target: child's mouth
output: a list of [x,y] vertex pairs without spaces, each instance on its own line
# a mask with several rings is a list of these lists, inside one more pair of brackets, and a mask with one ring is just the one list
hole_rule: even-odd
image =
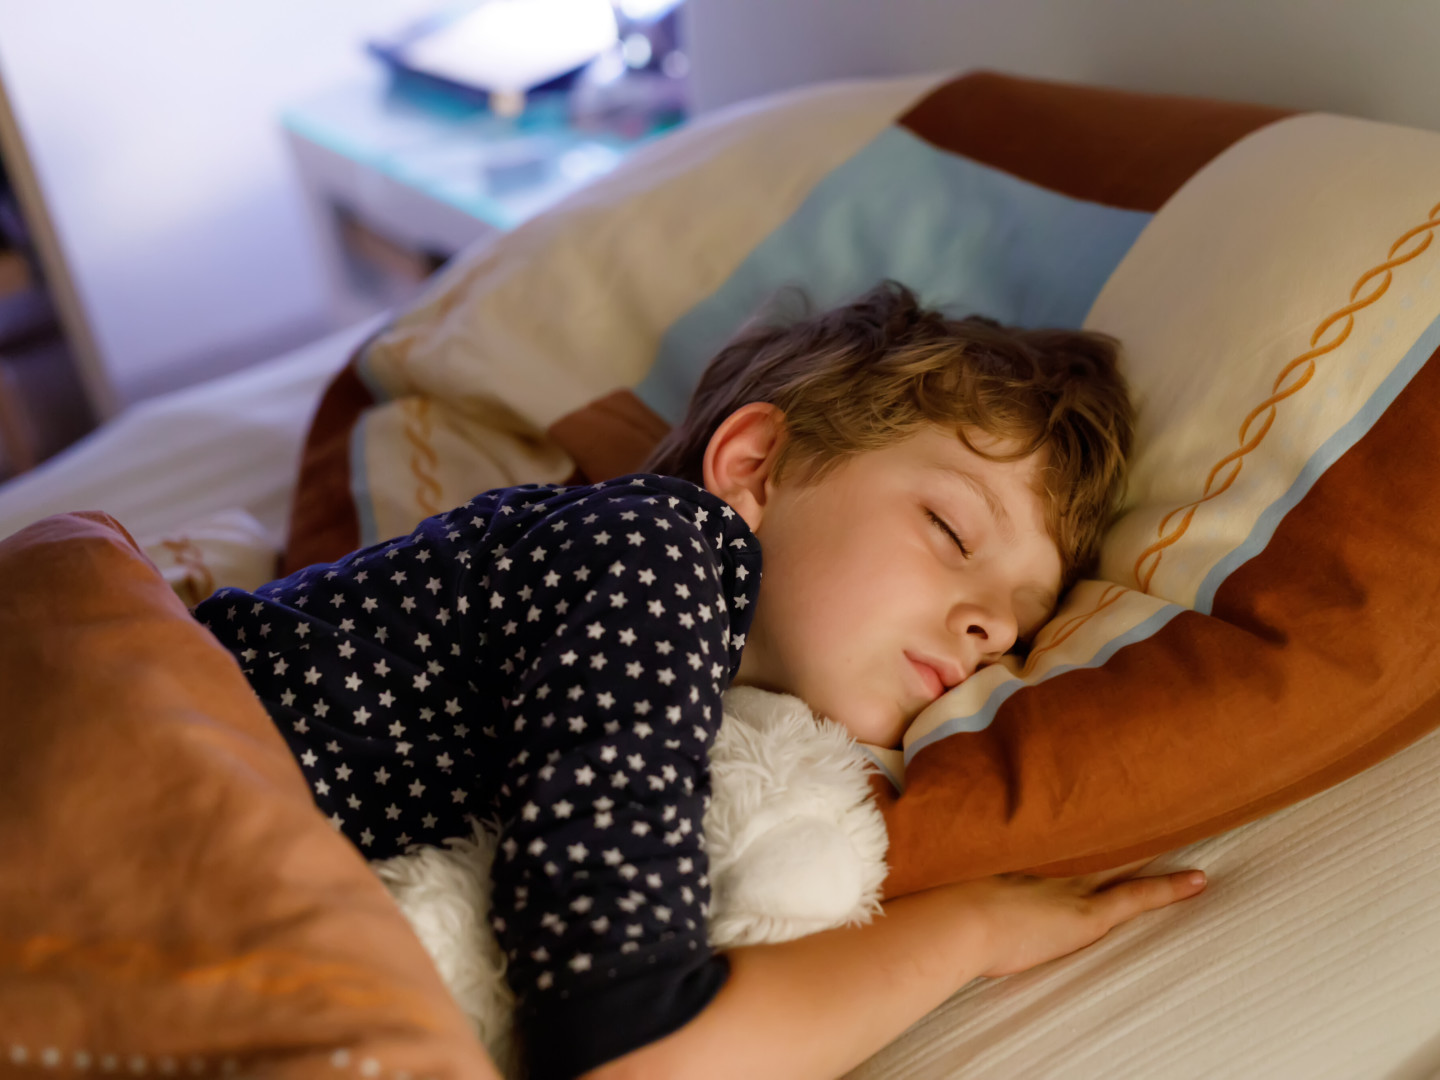
[[917,673],[921,682],[925,688],[928,701],[933,701],[939,698],[945,692],[946,686],[939,672],[928,663],[906,652],[906,657],[912,667]]

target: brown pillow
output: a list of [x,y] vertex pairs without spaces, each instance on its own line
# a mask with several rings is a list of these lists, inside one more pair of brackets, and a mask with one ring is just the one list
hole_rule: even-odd
[[479,1046],[402,916],[362,858],[315,809],[301,772],[229,654],[196,622],[122,527],[101,513],[48,518],[0,543],[0,1052],[9,1065],[44,1070],[193,1075],[420,1077],[493,1075]]

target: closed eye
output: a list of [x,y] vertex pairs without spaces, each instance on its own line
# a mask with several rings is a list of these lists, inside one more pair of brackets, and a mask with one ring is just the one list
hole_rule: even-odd
[[932,511],[926,510],[927,514],[932,523],[948,537],[958,549],[965,559],[971,558],[971,552],[950,526],[941,518]]

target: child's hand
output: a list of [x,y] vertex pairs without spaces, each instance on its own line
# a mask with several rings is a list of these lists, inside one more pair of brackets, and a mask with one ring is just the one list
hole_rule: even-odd
[[847,926],[775,944],[739,947],[729,951],[730,977],[709,1005],[682,1028],[588,1074],[598,1079],[643,1076],[726,1078],[736,1077],[823,1078],[845,1074],[975,977],[1018,972],[1089,945],[1122,921],[1198,893],[1205,885],[1187,881],[1193,871],[1124,881],[1139,865],[1076,879],[1047,879],[1010,875],[929,889],[886,902],[884,916],[861,926]]
[[1100,939],[1115,926],[1141,914],[1196,895],[1205,888],[1204,874],[1193,870],[1142,878],[1129,877],[1142,863],[1105,873],[1067,879],[1052,879],[1009,874],[953,886],[957,898],[980,919],[984,932],[985,965],[982,974],[993,977],[1016,973],[1076,951]]

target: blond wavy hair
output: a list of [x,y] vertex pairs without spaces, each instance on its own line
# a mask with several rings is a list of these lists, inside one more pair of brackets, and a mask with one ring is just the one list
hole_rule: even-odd
[[[955,320],[922,305],[908,288],[888,280],[850,304],[778,323],[763,317],[745,328],[717,354],[703,373],[684,418],[654,450],[644,469],[701,483],[704,450],[721,422],[736,409],[753,402],[771,403],[783,412],[787,436],[776,467],[776,478],[793,467],[802,469],[801,482],[814,482],[849,456],[894,444],[933,424],[952,431],[970,450],[994,461],[1017,460],[1044,450],[1038,481],[1048,528],[1063,558],[1065,587],[1094,567],[1101,539],[1122,490],[1133,433],[1133,409],[1118,364],[1118,343],[1103,334],[1068,330],[1011,328],[977,315]],[[976,432],[1001,440],[1009,452],[982,452],[973,441]]]

